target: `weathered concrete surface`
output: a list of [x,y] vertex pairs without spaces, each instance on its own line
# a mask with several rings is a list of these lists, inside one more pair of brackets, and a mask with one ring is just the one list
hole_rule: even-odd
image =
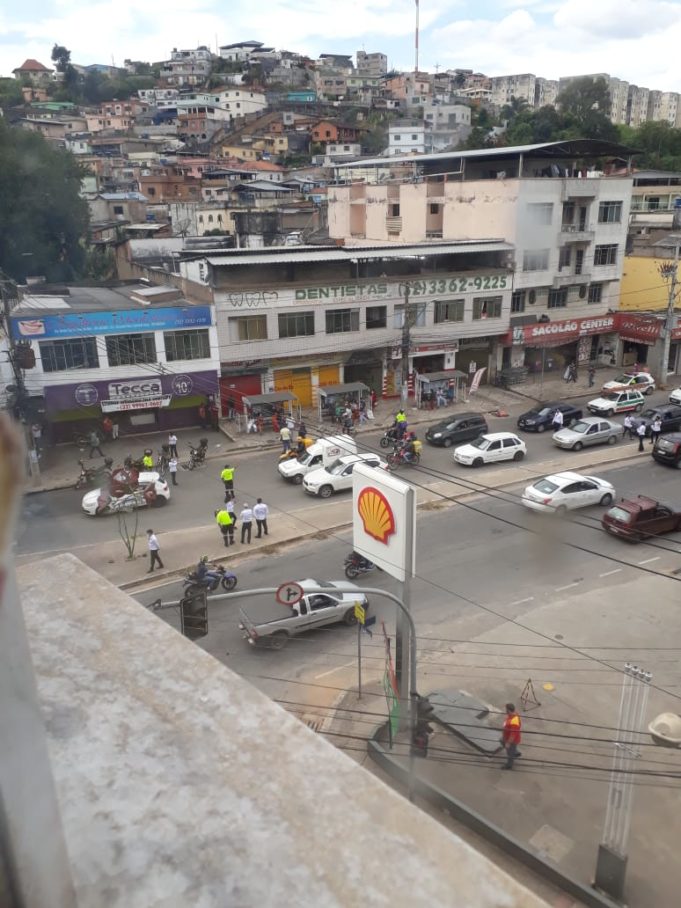
[[71,556],[65,554],[18,570],[29,638],[77,894],[80,908],[139,908],[312,905],[322,906],[451,906],[464,908],[532,908],[545,904],[448,831],[355,764],[245,682]]

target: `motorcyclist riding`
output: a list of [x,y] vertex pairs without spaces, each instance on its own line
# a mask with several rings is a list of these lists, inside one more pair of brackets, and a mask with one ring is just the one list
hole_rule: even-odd
[[210,569],[208,565],[208,555],[203,555],[197,565],[195,571],[197,580],[201,583],[205,581],[209,582],[213,580],[217,582],[221,579],[219,572]]

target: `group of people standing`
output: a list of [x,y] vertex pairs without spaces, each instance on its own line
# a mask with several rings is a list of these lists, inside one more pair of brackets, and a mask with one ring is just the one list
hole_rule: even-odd
[[215,511],[215,519],[221,533],[225,547],[235,544],[235,533],[237,526],[237,519],[241,522],[241,533],[240,540],[242,544],[250,544],[252,540],[252,530],[254,521],[258,529],[255,538],[259,539],[269,534],[268,521],[269,509],[260,496],[252,507],[245,501],[237,517],[235,500],[234,483],[235,468],[227,462],[219,477],[223,483],[225,492],[223,505]]

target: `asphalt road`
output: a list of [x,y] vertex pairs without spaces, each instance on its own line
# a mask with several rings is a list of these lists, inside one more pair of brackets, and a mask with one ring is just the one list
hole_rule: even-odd
[[[82,493],[70,489],[26,495],[17,535],[15,552],[19,554],[66,551],[79,545],[108,541],[116,537],[116,520],[114,516],[90,519],[79,510]],[[205,526],[212,521],[215,508],[223,502],[223,489],[219,478],[222,462],[214,459],[195,472],[180,471],[178,488],[172,489],[172,497],[167,506],[140,515],[140,524],[151,524],[159,532],[185,527]],[[309,505],[314,501],[301,488],[282,480],[277,470],[278,452],[271,452],[235,455],[231,459],[236,467],[235,485],[238,509],[246,500],[252,504],[259,495],[273,510],[290,511]],[[449,475],[475,478],[475,471],[452,462],[452,449],[437,448],[424,443],[421,462],[424,467]],[[527,463],[540,462],[556,455],[558,449],[551,443],[551,431],[542,434],[522,433],[528,447]],[[358,442],[359,450],[378,450],[381,432],[359,435]],[[505,418],[488,417],[491,431],[515,430],[516,416]],[[658,392],[647,399],[647,405],[666,401],[667,393]],[[437,481],[420,474],[419,482]],[[579,399],[585,402],[593,397],[593,392]],[[409,469],[403,469],[400,475],[409,478]],[[425,431],[423,426],[418,431],[422,439]]]
[[[594,590],[613,591],[620,584],[649,571],[669,585],[678,582],[676,571],[681,571],[681,534],[674,534],[650,543],[633,545],[606,535],[600,527],[601,508],[584,509],[566,521],[529,512],[518,503],[518,490],[486,496],[440,511],[421,512],[418,525],[417,552],[417,576],[412,585],[412,608],[418,635],[446,639],[450,623],[467,639],[558,599]],[[317,684],[337,689],[356,683],[357,631],[340,626],[319,630],[294,639],[280,652],[250,648],[238,628],[238,608],[252,610],[275,609],[274,605],[253,600],[216,601],[209,611],[209,635],[198,644],[272,696],[298,702],[306,698],[313,700]],[[310,542],[288,549],[280,557],[244,557],[235,567],[241,589],[278,585],[288,579],[341,579],[343,558],[350,547],[350,535],[343,533],[329,541]],[[618,494],[633,495],[644,492],[681,506],[678,473],[647,459],[598,473],[615,485]],[[370,596],[372,614],[376,615],[378,633],[371,639],[363,636],[365,672],[383,666],[379,624],[384,619],[389,633],[393,633],[395,607],[376,596]],[[172,583],[136,597],[145,605],[159,597],[166,601],[178,601],[182,584]],[[385,574],[373,573],[363,578],[366,585],[398,592],[399,585]],[[178,626],[175,610],[158,612],[165,619]]]

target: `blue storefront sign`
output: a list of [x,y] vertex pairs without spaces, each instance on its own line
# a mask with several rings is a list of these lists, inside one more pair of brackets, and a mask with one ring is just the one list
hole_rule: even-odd
[[35,318],[16,317],[11,319],[13,337],[17,340],[40,340],[57,338],[123,334],[136,332],[211,327],[211,311],[209,306],[186,306],[184,307],[163,307],[140,310],[129,310],[79,313],[71,312],[61,315],[52,315]]

